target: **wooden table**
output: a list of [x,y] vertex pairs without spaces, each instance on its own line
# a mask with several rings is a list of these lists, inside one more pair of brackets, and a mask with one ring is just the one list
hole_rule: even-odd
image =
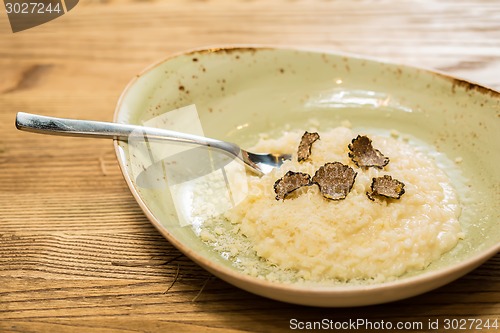
[[44,25],[19,33],[12,34],[4,10],[0,12],[0,210],[0,332],[157,332],[191,331],[196,332],[286,331],[290,329],[290,320],[310,321],[327,319],[337,322],[365,319],[375,322],[422,322],[425,330],[431,321],[439,320],[441,331],[445,319],[500,319],[500,259],[498,255],[470,274],[433,292],[395,303],[361,308],[324,309],[290,305],[265,299],[240,290],[210,275],[177,251],[151,226],[128,190],[117,165],[111,141],[43,136],[17,131],[13,125],[16,112],[23,111],[56,116],[110,121],[119,95],[129,80],[146,66],[174,52],[205,46],[236,43],[305,46],[366,55],[392,61],[434,68],[500,89],[500,2],[493,1],[430,0],[426,1],[220,0],[121,1],[115,0],[87,0],[80,3],[69,13]]

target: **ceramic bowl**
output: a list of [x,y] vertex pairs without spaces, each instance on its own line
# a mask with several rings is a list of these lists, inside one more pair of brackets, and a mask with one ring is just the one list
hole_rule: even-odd
[[335,126],[347,118],[354,127],[369,127],[406,133],[434,146],[452,160],[461,160],[460,169],[470,182],[471,203],[467,204],[461,217],[461,223],[466,236],[457,247],[420,273],[385,283],[361,285],[326,285],[314,287],[272,282],[246,275],[199,238],[193,227],[182,222],[174,206],[174,198],[166,191],[137,185],[137,168],[144,168],[142,157],[131,154],[130,142],[116,141],[115,146],[120,166],[130,190],[146,215],[167,240],[195,262],[221,279],[250,292],[281,301],[316,306],[356,306],[388,302],[420,294],[443,285],[469,272],[497,253],[500,248],[500,233],[498,214],[500,171],[500,139],[500,94],[490,89],[437,72],[351,56],[307,50],[245,47],[231,47],[196,50],[172,56],[150,67],[133,79],[121,96],[115,112],[115,122],[145,125],[168,111],[195,104],[205,136],[230,141],[247,148],[257,141],[259,133],[277,133],[286,126],[303,130],[303,124],[314,117],[324,129]]

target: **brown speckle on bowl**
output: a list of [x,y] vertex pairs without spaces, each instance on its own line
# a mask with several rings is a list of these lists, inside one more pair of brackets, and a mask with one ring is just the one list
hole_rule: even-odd
[[221,48],[215,48],[200,50],[193,50],[195,51],[185,53],[185,55],[189,55],[194,56],[194,55],[215,54],[222,54],[243,53],[248,53],[252,55],[256,53],[258,49],[259,50],[272,50],[272,48],[258,47],[260,48],[250,47],[223,47]]
[[466,91],[475,90],[483,94],[490,94],[494,96],[500,97],[499,93],[493,90],[464,80],[458,79],[453,79],[453,85],[451,86],[456,86],[465,88]]
[[494,90],[465,80],[452,77],[445,75],[446,74],[437,73],[440,77],[452,82],[451,89],[452,94],[456,94],[456,89],[457,87],[465,89],[468,92],[472,91],[476,91],[482,94],[489,95],[493,97],[500,98],[500,92]]
[[187,94],[189,94],[189,90],[186,89],[184,85],[179,85],[178,89],[180,89],[178,90]]

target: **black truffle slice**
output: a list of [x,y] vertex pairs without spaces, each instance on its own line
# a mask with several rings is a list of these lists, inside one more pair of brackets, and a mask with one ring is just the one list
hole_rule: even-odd
[[311,150],[312,144],[320,138],[319,134],[315,132],[314,133],[310,133],[306,131],[303,135],[301,139],[301,141],[298,148],[298,161],[301,162],[308,159],[311,154]]
[[311,181],[311,176],[307,173],[288,171],[284,176],[276,181],[274,185],[274,190],[276,194],[276,200],[283,200],[292,192],[304,186],[308,186],[312,184]]
[[376,196],[380,196],[395,199],[399,199],[405,192],[404,188],[405,184],[385,174],[383,177],[372,178],[371,191],[366,193],[369,199],[373,201]]
[[366,136],[362,136],[358,135],[355,139],[353,139],[351,144],[347,145],[350,151],[349,156],[355,164],[359,167],[373,167],[382,168],[389,163],[389,158],[384,156],[379,150],[373,148],[371,139]]
[[335,162],[331,163],[327,163],[318,169],[312,179],[312,182],[318,185],[323,196],[328,199],[337,200],[345,199],[345,198],[350,191],[354,183],[357,173],[350,167],[339,162]]

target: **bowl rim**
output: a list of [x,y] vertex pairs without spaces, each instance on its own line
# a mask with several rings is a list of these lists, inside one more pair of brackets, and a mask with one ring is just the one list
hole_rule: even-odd
[[[130,176],[127,171],[126,155],[119,143],[120,140],[114,139],[114,147],[120,169],[131,193],[148,219],[159,232],[176,248],[195,262],[224,280],[232,279],[258,287],[278,292],[288,292],[298,296],[313,296],[325,298],[332,298],[352,293],[369,295],[373,291],[385,292],[396,288],[409,288],[441,279],[446,281],[423,292],[425,292],[438,287],[459,278],[468,273],[495,255],[500,251],[500,243],[485,249],[466,259],[461,262],[412,276],[392,281],[369,284],[348,284],[327,286],[323,285],[293,284],[268,281],[247,275],[208,259],[198,254],[191,248],[175,238],[156,218],[142,199]],[[281,45],[277,46],[261,44],[231,44],[193,48],[173,53],[148,66],[130,80],[122,92],[117,102],[112,120],[117,123],[121,115],[122,105],[130,90],[141,77],[168,61],[183,56],[206,53],[253,50],[292,51],[316,53],[350,58],[369,61],[381,65],[399,66],[404,68],[421,70],[441,77],[450,81],[452,85],[464,86],[467,91],[473,89],[485,94],[490,94],[496,98],[500,98],[500,92],[492,88],[433,69],[384,60],[379,58],[336,51],[323,48],[287,46]],[[422,293],[422,291],[414,294],[393,299],[394,300],[405,298]],[[384,302],[366,302],[360,305],[377,304]],[[297,304],[312,305],[297,300]],[[452,278],[448,277],[457,274]]]

